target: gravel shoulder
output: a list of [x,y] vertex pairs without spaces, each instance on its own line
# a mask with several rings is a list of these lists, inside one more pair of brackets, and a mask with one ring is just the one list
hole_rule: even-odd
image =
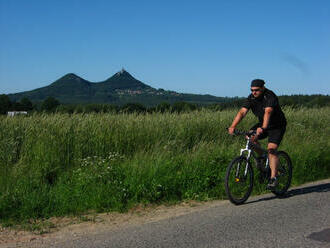
[[163,205],[143,207],[142,206],[133,208],[128,213],[112,213],[90,214],[84,215],[80,217],[73,217],[51,218],[45,223],[39,223],[41,230],[31,231],[27,231],[10,228],[0,228],[0,247],[24,247],[31,242],[35,243],[33,247],[38,247],[38,243],[43,244],[41,243],[53,242],[57,240],[63,240],[82,237],[87,234],[94,234],[107,231],[115,231],[124,228],[162,220],[165,219],[182,216],[196,211],[200,211],[221,204],[229,204],[229,201],[218,201],[199,202],[193,201],[188,201],[173,205]]

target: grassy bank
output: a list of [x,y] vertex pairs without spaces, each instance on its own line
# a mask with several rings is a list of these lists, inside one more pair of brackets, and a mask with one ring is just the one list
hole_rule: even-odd
[[[98,211],[123,211],[139,203],[173,202],[188,199],[206,200],[212,198],[220,199],[225,198],[223,183],[224,173],[230,160],[239,153],[239,149],[244,145],[244,140],[227,135],[225,128],[229,126],[236,112],[228,110],[220,112],[199,111],[183,114],[148,114],[144,115],[124,114],[77,114],[71,115],[59,114],[9,118],[0,116],[0,219],[4,221],[13,220],[20,221],[31,218],[41,218],[59,215],[76,214],[92,209]],[[290,153],[294,166],[293,185],[330,176],[330,107],[315,109],[285,109],[288,122],[287,132],[280,148]],[[239,128],[246,129],[257,121],[250,113]],[[263,187],[256,186],[255,193],[261,192]]]

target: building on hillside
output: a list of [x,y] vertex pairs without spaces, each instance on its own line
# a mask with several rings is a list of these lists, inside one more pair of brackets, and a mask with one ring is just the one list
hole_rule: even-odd
[[12,117],[16,115],[27,115],[27,111],[9,111],[8,113],[7,111],[7,116],[8,116]]

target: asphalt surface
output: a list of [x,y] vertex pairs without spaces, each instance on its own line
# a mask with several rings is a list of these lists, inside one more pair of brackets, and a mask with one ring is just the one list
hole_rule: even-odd
[[330,247],[330,180],[325,180],[316,184],[302,186],[289,191],[286,198],[279,199],[270,194],[250,198],[245,205],[235,206],[227,201],[223,201],[212,207],[177,217],[139,225],[129,226],[119,230],[87,235],[75,240],[68,240],[51,245],[51,247],[130,247],[134,248],[143,247],[256,247]]

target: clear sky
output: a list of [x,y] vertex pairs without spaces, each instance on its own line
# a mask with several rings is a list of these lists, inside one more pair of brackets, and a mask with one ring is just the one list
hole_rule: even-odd
[[161,1],[153,0],[147,1],[55,0],[0,0],[0,94],[20,92],[46,86],[67,73],[72,72],[92,82],[97,82],[107,79],[123,67],[136,78],[154,87],[186,93],[210,94],[218,96],[246,96],[249,92],[250,81],[255,78],[263,78],[266,82],[266,86],[278,94],[330,94],[330,4],[329,0],[225,1],[178,1]]

